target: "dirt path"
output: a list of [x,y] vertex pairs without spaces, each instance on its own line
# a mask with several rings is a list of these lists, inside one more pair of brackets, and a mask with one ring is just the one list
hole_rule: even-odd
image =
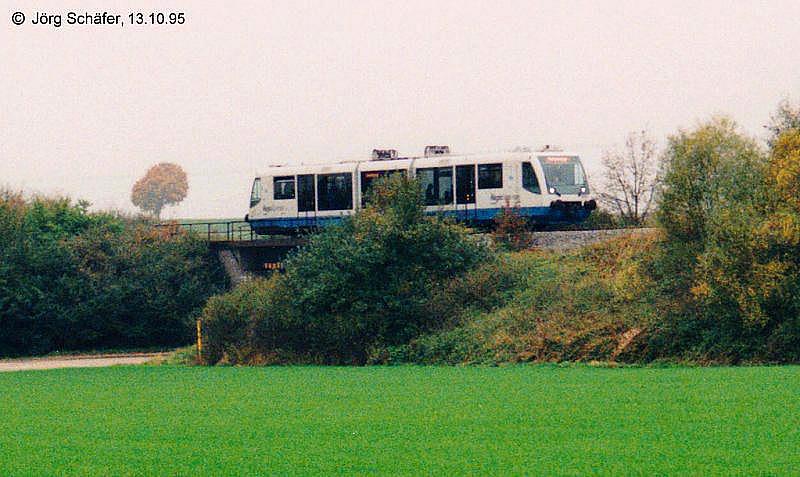
[[158,357],[164,356],[166,353],[130,353],[132,354],[100,355],[84,355],[49,357],[6,360],[0,360],[0,372],[22,371],[29,370],[41,370],[63,368],[104,367],[118,365],[131,365],[144,363]]

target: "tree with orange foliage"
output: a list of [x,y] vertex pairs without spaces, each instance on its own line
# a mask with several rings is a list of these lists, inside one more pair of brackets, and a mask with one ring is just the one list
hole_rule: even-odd
[[188,192],[188,182],[187,175],[179,165],[170,163],[160,163],[151,167],[144,176],[135,183],[132,190],[131,199],[132,203],[143,211],[150,213],[158,220],[164,207],[177,204],[185,198]]

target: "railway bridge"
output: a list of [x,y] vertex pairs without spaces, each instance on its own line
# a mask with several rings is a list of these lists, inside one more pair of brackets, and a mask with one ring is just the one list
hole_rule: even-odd
[[[213,221],[207,222],[193,221],[191,222],[177,222],[158,224],[157,227],[166,229],[173,233],[186,232],[208,241],[212,250],[219,258],[231,280],[235,285],[253,275],[264,275],[282,269],[282,261],[291,250],[307,242],[307,238],[300,236],[261,236],[255,233],[246,221]],[[568,230],[531,232],[530,243],[531,248],[562,250],[572,249],[599,242],[623,235],[647,233],[654,230],[645,228],[626,228],[628,229]]]
[[264,275],[282,269],[282,261],[290,251],[300,245],[304,244],[307,240],[301,236],[261,236],[255,233],[246,221],[188,221],[186,222],[171,222],[159,224],[155,227],[166,229],[171,233],[188,233],[207,241],[211,249],[219,258],[232,282],[236,284],[254,275]]

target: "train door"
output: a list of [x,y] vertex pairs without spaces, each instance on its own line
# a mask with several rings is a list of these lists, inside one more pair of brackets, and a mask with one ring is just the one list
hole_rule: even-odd
[[465,221],[474,220],[476,217],[476,195],[475,172],[475,164],[461,165],[456,166],[456,207],[458,218]]
[[309,174],[305,175],[297,175],[297,184],[298,216],[308,219],[315,219],[316,215],[316,194],[314,176],[313,174]]

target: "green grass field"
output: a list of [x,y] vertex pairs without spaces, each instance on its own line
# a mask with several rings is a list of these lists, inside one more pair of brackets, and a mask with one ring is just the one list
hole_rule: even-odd
[[249,368],[194,368],[141,366],[0,374],[0,475],[98,475],[449,474],[497,475],[520,474],[644,474],[749,475],[797,473],[800,468],[800,367],[613,369],[583,367],[521,366],[497,368],[465,367],[393,367],[339,368],[301,367]]

